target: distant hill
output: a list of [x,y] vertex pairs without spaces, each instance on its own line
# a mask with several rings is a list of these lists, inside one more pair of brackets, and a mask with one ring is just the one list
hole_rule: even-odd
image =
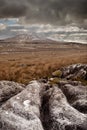
[[52,42],[57,42],[55,41],[45,37],[41,37],[40,35],[40,37],[36,35],[28,34],[20,34],[18,35],[17,35],[13,37],[2,40],[0,41],[3,42],[10,42],[14,43],[14,42],[18,43],[31,42],[35,42],[33,43],[37,42],[35,43],[40,42],[47,42],[45,43]]

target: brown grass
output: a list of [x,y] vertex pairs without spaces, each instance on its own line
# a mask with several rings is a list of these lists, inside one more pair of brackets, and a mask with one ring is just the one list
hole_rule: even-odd
[[84,50],[78,50],[56,51],[48,51],[34,52],[26,53],[4,54],[0,55],[0,80],[9,80],[19,82],[26,84],[31,80],[33,79],[37,79],[45,77],[50,77],[52,72],[64,66],[71,65],[69,64],[82,63],[87,63],[87,54],[86,49]]

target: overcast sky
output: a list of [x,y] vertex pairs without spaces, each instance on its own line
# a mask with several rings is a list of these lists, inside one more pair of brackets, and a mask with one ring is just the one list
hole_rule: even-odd
[[44,23],[61,24],[65,24],[74,22],[82,24],[85,26],[86,26],[87,22],[87,0],[0,0],[0,18],[18,17],[22,17],[21,21],[25,22],[40,23]]

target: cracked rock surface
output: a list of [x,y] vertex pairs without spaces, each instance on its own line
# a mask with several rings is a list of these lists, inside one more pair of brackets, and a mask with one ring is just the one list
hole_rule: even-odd
[[82,79],[87,80],[87,64],[73,64],[75,65],[71,65],[67,67],[65,67],[62,69],[61,70],[63,74],[62,75],[63,78],[70,79],[80,79],[78,78]]
[[0,105],[8,99],[22,91],[24,89],[25,85],[17,83],[10,81],[0,81]]
[[[55,84],[50,84],[50,82],[46,80],[38,80],[40,81],[35,80],[31,81],[26,87],[24,85],[9,81],[0,81],[0,130],[87,130],[87,85],[82,85],[84,84],[79,81],[75,81],[73,76],[78,76],[79,74],[79,77],[86,80],[87,76],[87,65],[79,64],[75,64],[77,65],[72,65],[61,69],[62,72],[61,75],[62,78]],[[71,77],[73,77],[73,80],[70,78]],[[67,77],[69,77],[69,80],[68,79]]]
[[24,90],[20,93],[17,95],[13,97],[4,104],[2,106],[0,110],[0,128],[1,126],[0,130],[43,130],[43,129],[40,119],[40,110],[39,110],[41,105],[40,96],[39,94],[41,90],[41,85],[40,83],[36,81],[32,81],[32,83],[31,83],[27,86],[25,90]]

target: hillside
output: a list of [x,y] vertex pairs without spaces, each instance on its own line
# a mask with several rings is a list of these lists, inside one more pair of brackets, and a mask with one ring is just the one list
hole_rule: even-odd
[[[26,84],[33,79],[38,79],[42,77],[46,77],[50,75],[52,71],[53,71],[59,68],[70,64],[81,63],[87,63],[87,45],[85,45],[77,43],[72,43],[64,42],[64,43],[52,41],[45,39],[43,42],[42,40],[36,41],[37,40],[31,42],[29,39],[34,39],[29,35],[17,35],[17,36],[12,38],[1,41],[0,42],[0,80],[8,80],[15,81],[21,83],[26,83]],[[22,42],[20,42],[20,40],[21,38]]]

